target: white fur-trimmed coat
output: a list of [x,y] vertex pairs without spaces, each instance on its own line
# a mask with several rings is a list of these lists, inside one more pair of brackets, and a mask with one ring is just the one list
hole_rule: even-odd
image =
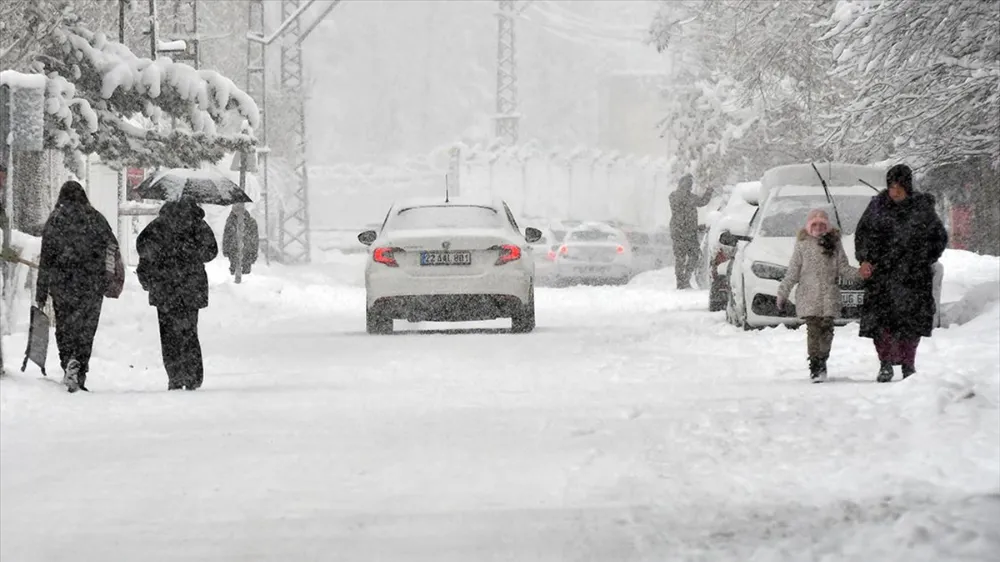
[[787,301],[792,288],[797,286],[795,296],[796,315],[800,318],[813,316],[822,317],[839,317],[842,305],[838,281],[841,277],[846,281],[855,281],[860,279],[859,270],[851,265],[843,247],[839,230],[832,230],[836,243],[832,255],[825,255],[819,239],[801,230],[798,235],[794,251],[787,272],[778,289],[778,297]]

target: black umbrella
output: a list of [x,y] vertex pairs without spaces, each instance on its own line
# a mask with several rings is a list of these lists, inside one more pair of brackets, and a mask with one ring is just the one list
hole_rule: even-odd
[[188,197],[201,204],[230,205],[237,203],[248,203],[253,202],[237,184],[217,173],[209,171],[177,168],[160,171],[146,178],[134,191],[142,198],[146,199],[170,201]]

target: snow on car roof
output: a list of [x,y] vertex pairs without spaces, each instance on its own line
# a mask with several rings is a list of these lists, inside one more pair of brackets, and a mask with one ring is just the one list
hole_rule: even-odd
[[446,202],[444,197],[419,197],[404,199],[397,202],[394,206],[398,209],[404,209],[417,207],[468,206],[474,206],[485,207],[495,209],[503,209],[503,202],[499,199],[493,199],[478,197],[467,196],[463,197],[452,197]]
[[[877,188],[884,187],[886,169],[881,167],[836,163],[816,163],[816,167],[830,188],[837,186],[843,187],[864,186],[861,180],[869,183]],[[796,164],[776,167],[768,170],[764,173],[761,182],[760,201],[765,200],[769,192],[776,188],[784,186],[814,186],[822,192],[822,185],[816,172],[810,164]],[[871,188],[863,187],[871,193],[876,193]]]
[[[821,185],[786,185],[775,188],[774,197],[785,197],[814,195],[818,197],[825,198],[825,193]],[[873,196],[877,194],[877,191],[865,185],[855,185],[853,186],[832,186],[829,188],[831,195],[838,196]]]

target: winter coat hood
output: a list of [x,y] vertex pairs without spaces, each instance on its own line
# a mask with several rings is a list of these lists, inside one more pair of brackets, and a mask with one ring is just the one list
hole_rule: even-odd
[[89,200],[85,190],[79,182],[71,180],[65,182],[62,186],[56,203],[56,207],[68,204],[73,204],[90,205]]
[[[797,236],[797,240],[801,241],[805,240],[809,238],[817,238],[817,237],[809,233],[805,227],[799,231]],[[839,229],[833,228],[835,229],[828,230],[826,234],[831,238],[838,241],[840,240],[842,235]]]

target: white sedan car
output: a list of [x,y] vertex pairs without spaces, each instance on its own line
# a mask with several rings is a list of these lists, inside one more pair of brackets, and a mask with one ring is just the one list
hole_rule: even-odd
[[392,206],[378,232],[371,230],[360,233],[357,239],[370,248],[365,274],[367,301],[367,331],[372,334],[392,333],[394,319],[413,321],[472,321],[511,318],[513,332],[531,332],[535,326],[534,291],[535,268],[529,244],[538,240],[542,232],[530,227],[522,234],[507,204],[502,201],[483,202],[441,198],[402,201]]
[[570,230],[566,235],[556,254],[556,271],[558,282],[564,285],[576,283],[597,284],[616,284],[623,285],[629,282],[633,273],[633,255],[631,247],[624,232],[608,224],[594,222],[583,224]]

